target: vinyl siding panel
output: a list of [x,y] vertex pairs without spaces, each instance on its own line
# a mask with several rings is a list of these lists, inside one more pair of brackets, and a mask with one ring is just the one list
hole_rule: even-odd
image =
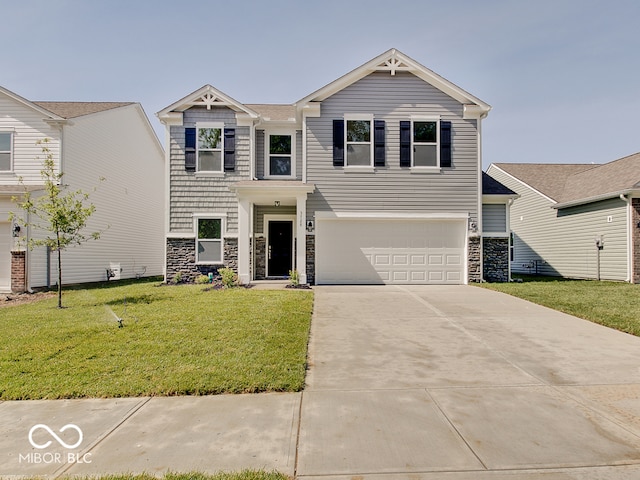
[[59,168],[60,152],[60,134],[59,130],[42,121],[45,115],[5,95],[0,92],[0,131],[13,131],[13,172],[0,172],[0,185],[18,185],[21,176],[26,184],[37,184],[42,183],[40,173],[45,155],[42,151],[42,146],[36,143],[48,137],[50,141],[47,145],[53,157],[55,163]]
[[[463,106],[455,100],[411,74],[399,71],[394,77],[386,72],[375,72],[323,101],[321,107],[321,117],[307,119],[307,181],[316,185],[316,192],[310,195],[307,204],[307,214],[311,219],[315,211],[342,211],[357,210],[380,211],[416,211],[434,213],[450,212],[469,213],[472,219],[477,220],[478,194],[477,121],[462,119]],[[441,119],[452,121],[453,151],[453,168],[444,168],[438,173],[417,173],[399,166],[399,126],[401,120],[410,120],[412,115],[440,115]],[[385,120],[386,124],[385,153],[386,161],[385,167],[376,167],[374,172],[355,172],[344,167],[334,167],[332,163],[332,120],[342,118],[345,114],[373,114],[375,119]]]
[[[90,217],[85,232],[102,231],[101,238],[63,251],[63,284],[103,281],[111,261],[121,265],[121,278],[134,278],[139,275],[162,275],[164,262],[164,154],[140,107],[136,104],[90,115],[74,118],[73,123],[64,127],[64,179],[72,189],[80,189],[90,194],[89,202],[96,206],[95,213]],[[32,286],[47,286],[46,249],[40,248],[31,252],[29,263]],[[51,284],[57,283],[55,254],[51,256]]]
[[517,273],[535,273],[535,263],[538,262],[538,273],[542,274],[572,278],[597,278],[597,251],[594,238],[602,234],[604,241],[604,249],[600,251],[600,272],[602,280],[618,280],[623,281],[627,279],[627,224],[626,203],[616,198],[560,210],[551,208],[553,203],[531,189],[495,168],[491,167],[488,172],[493,177],[521,195],[510,208],[510,223],[514,236],[515,259],[512,263],[512,272]]
[[[235,113],[227,108],[214,108],[210,110],[200,107],[194,107],[184,112],[183,126],[170,126],[170,204],[169,221],[170,232],[194,233],[193,213],[222,213],[227,215],[226,233],[237,233],[237,216],[238,212],[236,195],[229,190],[229,186],[236,182],[250,179],[250,131],[248,127],[237,127]],[[236,160],[235,171],[213,176],[206,174],[185,171],[184,148],[184,127],[195,127],[196,122],[224,122],[226,128],[236,128]]]
[[506,232],[507,227],[506,216],[506,205],[502,204],[484,204],[482,207],[483,232],[490,232],[494,233],[501,232]]
[[296,215],[296,206],[280,206],[280,207],[260,205],[256,205],[254,208],[254,234],[266,234],[264,227],[264,215]]

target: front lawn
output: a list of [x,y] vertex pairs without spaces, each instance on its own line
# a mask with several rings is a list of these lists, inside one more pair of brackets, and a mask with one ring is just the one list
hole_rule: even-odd
[[[64,293],[65,309],[57,309],[55,298],[25,305],[0,308],[0,399],[37,399],[171,395],[191,395],[275,391],[300,391],[304,385],[307,345],[313,301],[313,292],[296,290],[254,290],[241,288],[205,291],[204,287],[195,285],[159,286],[158,282],[141,281],[134,284],[71,290]],[[119,328],[116,317],[123,318],[123,327]]]
[[570,280],[548,277],[522,276],[523,283],[484,283],[483,287],[502,292],[582,318],[625,332],[635,335],[640,336],[640,286],[627,283],[585,280]]

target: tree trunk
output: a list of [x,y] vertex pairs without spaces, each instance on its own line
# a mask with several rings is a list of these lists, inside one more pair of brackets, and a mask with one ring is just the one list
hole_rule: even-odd
[[62,308],[62,277],[61,256],[61,252],[59,234],[57,234],[57,242],[58,250],[57,248],[58,270],[58,308]]

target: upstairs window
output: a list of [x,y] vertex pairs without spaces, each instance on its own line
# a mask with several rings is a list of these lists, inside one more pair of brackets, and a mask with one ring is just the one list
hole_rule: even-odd
[[0,132],[0,171],[12,171],[12,133],[8,132]]
[[373,145],[371,139],[371,119],[362,119],[356,118],[352,119],[346,118],[345,124],[346,154],[346,166],[373,166],[372,156]]
[[197,170],[201,172],[223,172],[223,131],[222,127],[213,127],[207,126],[197,128]]
[[222,218],[197,218],[197,263],[212,264],[223,264],[222,238]]
[[438,142],[438,121],[413,121],[413,161],[412,166],[417,167],[439,167]]
[[292,135],[280,134],[269,135],[268,150],[268,176],[291,177],[294,175],[293,145]]

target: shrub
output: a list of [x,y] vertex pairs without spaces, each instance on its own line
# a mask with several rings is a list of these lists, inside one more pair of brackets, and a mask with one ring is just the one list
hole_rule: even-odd
[[224,288],[231,288],[238,285],[238,278],[235,272],[230,268],[226,267],[217,270],[221,277],[221,281]]
[[171,282],[171,283],[176,284],[178,284],[182,282],[182,274],[181,272],[177,272],[174,276]]
[[198,284],[207,284],[211,283],[209,276],[205,275],[200,275],[195,279],[195,283]]
[[290,279],[289,280],[291,285],[295,287],[299,285],[299,273],[295,270],[291,270],[290,269],[289,274]]

